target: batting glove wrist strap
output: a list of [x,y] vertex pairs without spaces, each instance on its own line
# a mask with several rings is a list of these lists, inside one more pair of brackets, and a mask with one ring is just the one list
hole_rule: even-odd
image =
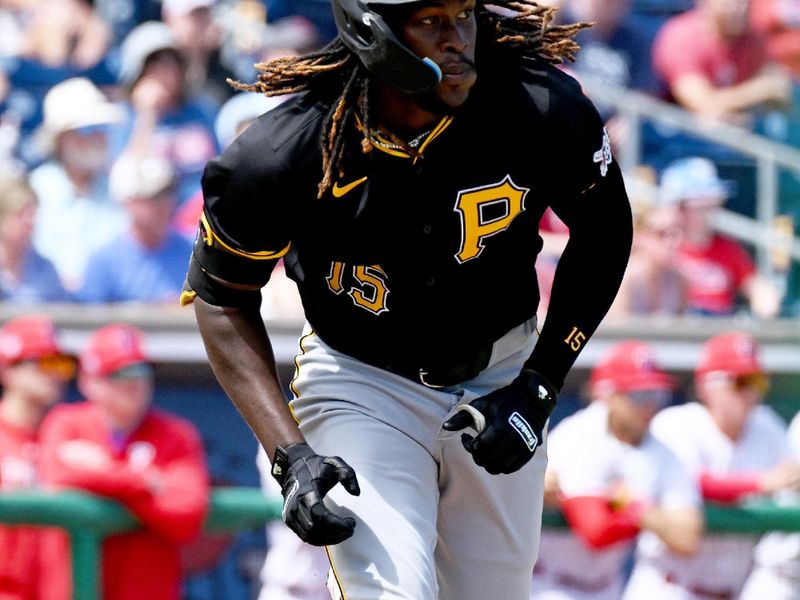
[[330,510],[323,502],[324,496],[340,481],[348,493],[359,496],[360,491],[354,470],[339,457],[329,457],[317,455],[307,444],[292,444],[285,448],[277,447],[273,464],[273,475],[281,486],[284,503],[282,515],[283,520],[298,536],[302,541],[319,546],[336,544],[352,536],[355,526],[355,520],[350,517],[341,517]]
[[517,471],[529,461],[543,441],[543,434],[547,421],[555,406],[558,392],[545,378],[535,371],[525,370],[508,385],[470,402],[470,410],[458,412],[442,425],[445,430],[454,431],[473,425],[476,421],[471,413],[477,410],[484,418],[485,426],[473,437],[465,433],[461,438],[465,449],[472,455],[476,464],[485,468],[490,474],[509,473]]
[[541,405],[542,410],[546,411],[547,417],[551,415],[556,405],[558,396],[558,390],[551,384],[549,380],[535,370],[529,369],[524,369],[521,376],[528,375],[528,389],[533,401]]

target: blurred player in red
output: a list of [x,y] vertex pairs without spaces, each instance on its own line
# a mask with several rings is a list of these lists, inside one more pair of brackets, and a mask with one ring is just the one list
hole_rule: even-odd
[[[74,375],[74,360],[63,353],[57,341],[53,325],[47,318],[39,316],[23,316],[8,321],[0,330],[0,381],[3,390],[0,399],[0,493],[32,489],[38,486],[36,463],[39,426],[47,410],[63,395],[65,382]],[[27,527],[0,527],[0,600],[44,600],[44,596],[38,596],[38,581],[40,573],[40,554],[41,530]]]
[[[142,332],[128,325],[113,324],[94,331],[80,355],[79,388],[88,401],[60,406],[44,421],[41,437],[43,481],[58,487],[78,488],[122,502],[140,521],[144,530],[108,537],[103,544],[102,587],[104,600],[177,600],[180,596],[181,570],[179,556],[180,544],[198,535],[206,513],[209,487],[204,454],[198,433],[190,423],[151,407],[154,388],[153,368],[143,349]],[[70,593],[66,540],[61,534],[52,543],[60,547],[50,557],[44,584],[44,595],[49,600],[69,599]]]

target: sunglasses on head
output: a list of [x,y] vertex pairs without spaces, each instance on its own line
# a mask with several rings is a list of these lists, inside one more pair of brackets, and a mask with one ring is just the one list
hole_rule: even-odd
[[741,391],[753,389],[757,390],[761,394],[765,394],[770,386],[767,378],[764,374],[757,373],[750,374],[738,375],[732,378],[732,382],[734,387],[737,391]]
[[712,376],[714,381],[722,382],[730,386],[737,392],[741,392],[749,390],[756,390],[762,395],[766,393],[769,387],[769,382],[766,376],[760,373],[751,373],[736,375],[724,373],[717,373]]
[[673,394],[668,390],[638,390],[636,391],[630,391],[625,394],[630,399],[632,403],[638,406],[656,406],[663,407],[670,403]]
[[41,371],[47,374],[55,376],[65,381],[73,378],[76,372],[77,363],[73,357],[65,355],[51,355],[25,361],[31,363],[36,364]]

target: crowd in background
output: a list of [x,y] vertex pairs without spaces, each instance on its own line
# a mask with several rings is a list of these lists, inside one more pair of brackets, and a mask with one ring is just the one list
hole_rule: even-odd
[[[46,0],[1,0],[0,9],[0,297],[7,302],[176,302],[202,204],[200,178],[206,161],[220,151],[251,120],[281,100],[237,91],[227,80],[252,82],[255,62],[311,50],[330,40],[335,30],[327,4],[321,0]],[[792,0],[698,0],[695,7],[678,0],[561,0],[557,18],[562,21],[594,21],[595,26],[578,34],[582,48],[575,63],[564,66],[581,81],[637,90],[672,101],[708,119],[738,124],[788,144],[800,141],[800,110],[796,101],[800,68],[800,17]],[[615,314],[687,314],[727,315],[745,311],[762,318],[798,315],[800,301],[788,260],[776,266],[773,281],[756,275],[751,249],[716,234],[712,228],[714,208],[722,205],[748,216],[755,215],[755,167],[751,160],[711,143],[649,125],[642,128],[643,166],[627,176],[639,233],[627,291],[615,308]],[[539,262],[545,310],[549,283],[567,232],[550,212],[541,223],[546,247]],[[800,173],[782,172],[778,207],[790,229],[800,223]],[[280,270],[263,308],[270,315],[300,314],[291,286],[282,284]],[[631,136],[627,123],[609,107],[599,104],[612,141],[619,148]]]
[[[106,303],[177,303],[202,205],[200,178],[204,165],[256,117],[281,101],[238,91],[225,80],[252,81],[255,62],[316,48],[336,34],[326,1],[313,0],[0,0],[0,301],[24,305],[53,302]],[[648,348],[634,341],[594,368],[589,408],[553,430],[551,456],[587,458],[608,463],[584,465],[553,459],[549,476],[549,501],[564,510],[573,531],[544,536],[543,545],[576,555],[572,571],[542,562],[534,576],[541,598],[615,598],[622,592],[622,562],[642,531],[633,583],[667,590],[662,597],[735,598],[743,587],[800,590],[800,542],[797,537],[718,540],[701,535],[696,512],[702,499],[729,502],[799,488],[800,420],[790,427],[760,403],[765,381],[752,338],[729,337],[708,345],[695,379],[699,402],[663,410],[675,385],[659,371]],[[0,489],[19,489],[42,484],[80,487],[115,498],[130,508],[149,528],[139,537],[124,536],[108,548],[108,580],[126,582],[129,553],[151,556],[162,582],[154,592],[137,579],[123,587],[134,597],[173,598],[180,578],[177,547],[196,533],[206,509],[208,481],[197,436],[190,424],[152,410],[153,373],[138,331],[118,324],[95,333],[79,360],[79,388],[87,402],[50,411],[77,366],[60,349],[50,323],[37,317],[9,323],[0,334]],[[579,35],[583,49],[568,70],[580,80],[633,89],[668,100],[707,119],[737,124],[782,143],[800,144],[800,4],[794,0],[616,0],[561,0],[558,19],[597,22]],[[742,312],[761,318],[800,315],[800,284],[764,278],[755,268],[751,249],[713,230],[714,217],[722,206],[754,216],[754,166],[744,157],[690,136],[648,126],[643,131],[644,169],[627,174],[636,227],[633,255],[610,318],[632,315],[731,315]],[[276,524],[271,532],[272,548],[264,569],[265,599],[312,600],[323,598],[327,560]],[[58,593],[66,592],[63,538],[15,530],[13,543],[30,551],[3,558],[11,543],[0,529],[0,565],[12,565],[11,573],[36,573],[45,568]],[[549,211],[542,220],[544,247],[538,266],[545,313],[549,282],[568,232]],[[272,316],[301,315],[295,291],[278,269],[265,292],[264,311]],[[800,173],[781,173],[779,207],[796,230],[800,221]],[[617,148],[631,137],[624,120],[609,107],[599,106]],[[606,444],[604,452],[570,451],[570,436]],[[16,562],[32,555],[57,561],[27,566]],[[15,581],[0,572],[0,590],[34,581]],[[170,449],[158,450],[148,435],[170,440]],[[48,458],[42,469],[32,467],[36,455]],[[159,464],[164,451],[176,463]],[[659,479],[641,478],[647,468]]]

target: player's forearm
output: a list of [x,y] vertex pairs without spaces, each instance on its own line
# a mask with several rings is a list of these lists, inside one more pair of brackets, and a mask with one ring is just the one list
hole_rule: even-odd
[[275,446],[305,441],[289,411],[278,378],[274,356],[269,339],[257,308],[221,307],[209,304],[198,297],[193,303],[198,324],[208,355],[211,366],[221,385],[267,452],[271,459],[274,455]]
[[639,531],[639,523],[640,505],[632,504],[620,511],[613,511],[610,507],[606,498],[591,496],[563,498],[561,506],[564,515],[574,533],[589,547],[595,550],[601,550],[622,541],[635,537]]
[[693,508],[677,509],[666,509],[658,507],[652,507],[642,512],[640,523],[642,529],[646,529],[654,532],[672,552],[684,556],[689,556],[696,551],[701,539],[703,523],[699,510]]
[[542,374],[560,388],[577,357],[608,311],[618,291],[629,258],[632,240],[632,216],[619,169],[614,162],[609,169],[608,175],[579,199],[580,207],[569,217],[570,239],[556,269],[547,316],[540,337],[526,366]]

